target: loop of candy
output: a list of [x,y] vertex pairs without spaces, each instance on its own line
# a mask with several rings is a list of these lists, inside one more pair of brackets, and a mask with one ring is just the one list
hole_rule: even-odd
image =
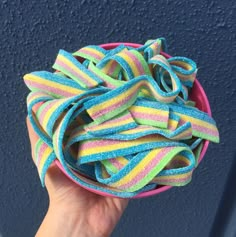
[[[28,113],[31,124],[40,138],[37,143],[35,150],[36,163],[43,186],[46,171],[54,160],[58,159],[67,174],[83,186],[120,197],[132,197],[141,192],[154,189],[158,185],[166,185],[179,186],[187,184],[191,179],[193,170],[198,162],[198,158],[202,148],[203,140],[219,142],[219,135],[214,120],[207,114],[194,107],[193,102],[188,99],[189,90],[193,85],[197,70],[196,64],[190,59],[183,57],[172,57],[168,59],[161,54],[166,50],[165,39],[161,38],[156,40],[149,40],[141,47],[137,48],[127,47],[123,44],[111,50],[106,50],[98,46],[87,46],[72,54],[61,49],[53,66],[56,72],[37,71],[24,76],[24,80],[31,92],[27,97]],[[40,104],[36,112],[32,110],[36,104]]]

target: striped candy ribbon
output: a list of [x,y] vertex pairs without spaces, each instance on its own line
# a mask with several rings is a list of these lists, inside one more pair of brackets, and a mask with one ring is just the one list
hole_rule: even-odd
[[[71,54],[63,50],[60,50],[53,66],[56,72],[38,71],[24,75],[24,82],[31,91],[27,98],[28,115],[32,126],[39,137],[34,152],[40,178],[43,186],[46,172],[50,165],[57,159],[61,164],[67,175],[83,186],[119,197],[127,198],[132,197],[142,192],[154,189],[159,185],[183,186],[191,181],[193,170],[197,166],[204,139],[219,143],[219,134],[214,120],[207,114],[194,107],[194,103],[187,98],[196,76],[197,66],[193,61],[184,57],[177,57],[165,58],[162,54],[166,49],[166,43],[164,37],[154,40],[149,40],[142,46],[138,48],[128,47],[122,44],[112,50],[106,50],[98,46],[92,45],[86,46]],[[37,111],[33,109],[39,104]]]

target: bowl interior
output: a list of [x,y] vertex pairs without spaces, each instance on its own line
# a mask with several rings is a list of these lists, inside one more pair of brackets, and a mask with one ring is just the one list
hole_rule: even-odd
[[[196,107],[202,111],[206,112],[207,113],[211,116],[211,111],[208,99],[201,85],[197,79],[196,79],[190,94],[190,99],[196,102]],[[153,190],[140,193],[137,195],[132,198],[141,198],[154,195],[165,191],[173,187],[171,186],[158,186],[157,188]],[[96,190],[83,186],[70,177],[66,172],[58,160],[55,161],[55,162],[57,166],[61,169],[63,173],[67,176],[73,181],[79,185],[90,191],[98,194],[104,196],[114,196],[111,194]],[[121,44],[122,44],[136,48],[142,46],[141,44],[131,43],[122,42],[118,42],[116,43],[110,43],[99,45],[103,48],[108,50],[116,47]],[[199,162],[202,160],[208,147],[209,143],[209,141],[204,141],[202,150],[200,155]],[[167,58],[170,58],[171,56],[163,52],[161,54]]]

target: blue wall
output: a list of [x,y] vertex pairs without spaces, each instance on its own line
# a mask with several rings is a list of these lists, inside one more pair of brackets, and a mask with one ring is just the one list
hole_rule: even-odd
[[164,36],[167,40],[170,54],[190,57],[198,63],[199,68],[198,77],[208,95],[212,108],[213,116],[216,120],[221,134],[221,144],[210,146],[204,160],[194,174],[192,183],[182,188],[175,188],[163,194],[145,199],[131,201],[123,217],[114,232],[113,236],[132,236],[191,237],[208,236],[218,208],[235,149],[235,66],[235,30],[233,20],[233,12],[236,6],[234,0],[218,1],[191,0],[185,1],[157,0],[129,1],[83,1],[12,0],[2,0],[0,4],[0,102],[0,123],[0,236],[6,237],[25,236],[34,236],[37,229],[46,211],[48,203],[46,191],[41,188],[36,170],[31,161],[29,144],[25,124],[26,108],[25,99],[28,92],[21,78],[25,73],[37,70],[46,70],[50,68],[60,48],[72,51],[89,44],[98,44],[106,42],[125,41],[143,43],[146,39]]

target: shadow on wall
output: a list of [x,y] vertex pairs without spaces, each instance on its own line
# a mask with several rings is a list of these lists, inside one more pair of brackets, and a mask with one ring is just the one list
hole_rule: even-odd
[[224,192],[223,193],[214,223],[213,224],[211,232],[210,237],[235,237],[236,235],[236,188],[235,184],[236,180],[236,154],[235,152],[233,163],[230,170]]

